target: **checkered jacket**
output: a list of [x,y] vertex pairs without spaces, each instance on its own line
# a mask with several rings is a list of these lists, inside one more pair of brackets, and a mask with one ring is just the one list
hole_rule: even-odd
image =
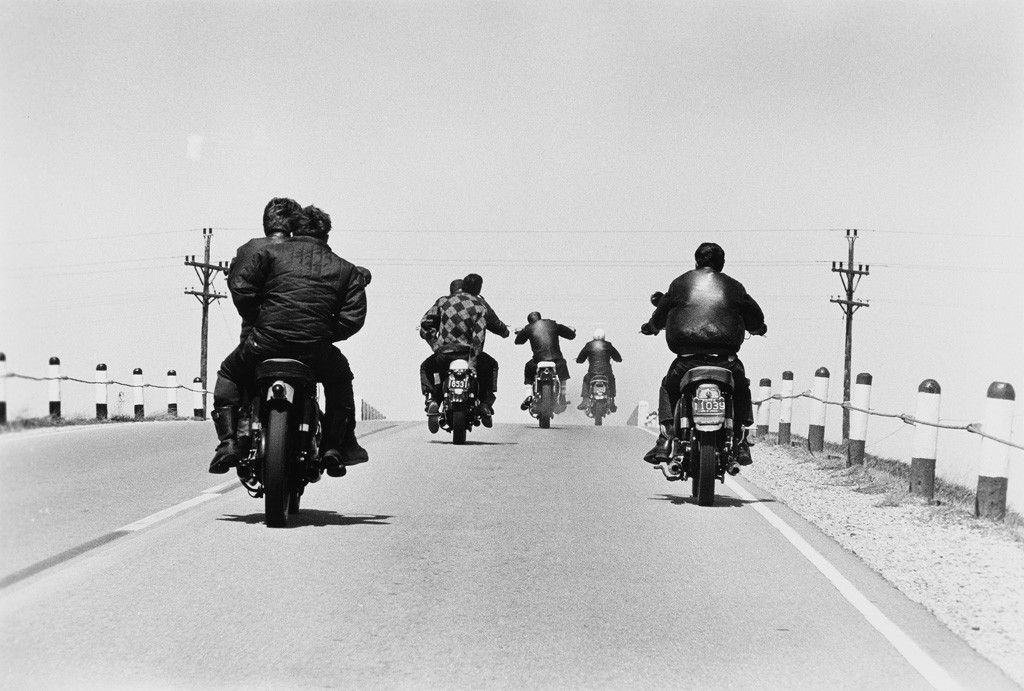
[[471,359],[474,360],[483,350],[487,330],[506,338],[509,334],[508,327],[504,324],[481,296],[460,292],[452,295],[439,298],[423,316],[420,323],[421,335],[430,342],[435,353],[440,353],[458,345],[469,346],[472,352]]

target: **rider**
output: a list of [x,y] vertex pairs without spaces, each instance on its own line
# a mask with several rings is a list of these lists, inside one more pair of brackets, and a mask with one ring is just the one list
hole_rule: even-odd
[[[532,312],[527,316],[528,324],[516,332],[515,344],[519,345],[529,341],[533,352],[533,357],[526,364],[524,370],[524,383],[532,388],[538,362],[550,361],[555,363],[557,375],[561,383],[560,391],[559,412],[563,412],[568,403],[565,396],[565,383],[570,377],[566,362],[560,350],[559,337],[572,341],[576,335],[575,329],[558,323],[554,320],[542,318],[540,312]],[[532,399],[532,395],[526,398],[521,406],[523,410],[528,409]]]
[[589,384],[594,376],[602,376],[607,379],[609,396],[609,412],[616,412],[617,408],[614,400],[616,393],[615,379],[611,362],[622,362],[621,356],[615,347],[607,340],[604,329],[598,328],[594,331],[593,339],[584,346],[577,357],[576,362],[581,364],[589,359],[588,373],[583,378],[581,395],[583,399],[577,407],[581,410],[586,410],[589,394]]
[[428,393],[427,415],[438,415],[442,392],[438,378],[433,380],[433,373],[444,373],[451,361],[464,356],[477,371],[480,390],[481,420],[486,427],[491,426],[497,381],[498,363],[483,350],[487,330],[503,338],[509,337],[509,330],[479,293],[484,279],[477,274],[471,272],[463,279],[461,289],[453,283],[454,293],[437,301],[421,318],[420,335],[431,344],[435,354],[420,368],[429,378],[421,376],[425,390],[427,381],[435,380]]
[[[425,410],[429,410],[430,403],[434,400],[433,395],[434,387],[440,383],[440,377],[441,373],[438,369],[438,362],[433,352],[420,364],[420,374],[421,390],[425,398]],[[431,309],[439,309],[442,302],[462,291],[463,279],[458,278],[451,281],[448,294],[438,298]],[[427,341],[433,351],[434,343],[436,336],[436,331],[426,331],[420,326],[420,337]]]
[[[285,357],[299,360],[309,366],[324,385],[325,401],[323,461],[329,476],[338,477],[345,474],[345,466],[368,461],[368,454],[355,439],[355,410],[351,371],[347,360],[332,342],[348,339],[362,328],[366,316],[365,273],[333,253],[326,242],[331,228],[330,216],[312,205],[287,219],[293,237],[286,241],[263,246],[235,271],[228,285],[235,305],[243,319],[253,324],[247,339],[222,362],[214,391],[214,421],[220,443],[210,468],[211,473],[223,473],[240,461],[236,430],[238,408],[243,398],[241,388],[253,378],[257,365],[267,358]],[[278,214],[288,216],[289,212],[282,208]]]
[[734,434],[737,440],[735,460],[741,465],[749,465],[752,461],[744,427],[753,423],[751,393],[743,365],[737,355],[747,331],[755,335],[765,335],[767,328],[761,308],[740,283],[722,272],[725,260],[724,250],[716,243],[702,243],[695,252],[696,268],[677,277],[660,300],[649,321],[640,327],[643,334],[652,335],[665,328],[668,347],[677,355],[662,382],[659,394],[660,435],[655,445],[643,458],[647,462],[656,465],[667,459],[669,447],[669,433],[673,420],[675,406],[680,397],[680,382],[686,372],[696,366],[713,365],[729,369],[734,376]]

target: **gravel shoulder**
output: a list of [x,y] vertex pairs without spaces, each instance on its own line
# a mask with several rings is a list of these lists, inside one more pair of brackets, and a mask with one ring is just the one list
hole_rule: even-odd
[[847,468],[845,454],[840,447],[829,445],[824,452],[812,454],[803,446],[778,447],[773,438],[759,442],[752,450],[755,462],[740,475],[769,492],[857,556],[914,601],[923,605],[950,629],[1024,688],[1024,534],[1019,517],[1012,516],[1003,524],[973,517],[973,497],[960,488],[940,488],[933,505],[907,494],[908,480],[900,475],[903,465],[886,459],[866,458],[866,467]]

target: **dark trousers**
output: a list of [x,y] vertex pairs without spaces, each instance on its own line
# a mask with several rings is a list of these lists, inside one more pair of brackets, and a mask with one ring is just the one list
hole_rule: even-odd
[[[536,373],[538,361],[534,358],[526,362],[524,370],[524,383],[532,387]],[[565,358],[559,358],[554,360],[556,367],[556,373],[559,380],[563,383],[570,378]]]
[[674,409],[681,396],[680,383],[686,372],[695,367],[709,365],[729,369],[733,376],[734,386],[733,396],[734,414],[734,435],[738,437],[742,435],[743,427],[753,424],[752,400],[749,381],[746,377],[744,366],[737,356],[731,355],[726,359],[716,356],[694,355],[692,356],[678,356],[671,364],[667,373],[663,379],[659,394],[659,417],[662,424],[671,425],[674,415]]
[[589,372],[583,377],[582,384],[581,398],[589,398],[589,386],[593,376],[604,376],[608,382],[608,393],[609,397],[614,398],[616,395],[616,383],[614,374],[610,372],[605,373],[601,372],[593,373]]
[[213,398],[214,407],[237,407],[245,404],[255,386],[255,370],[260,363],[269,358],[291,358],[304,363],[312,369],[318,381],[323,383],[325,399],[323,449],[339,448],[343,439],[354,435],[355,425],[355,406],[352,382],[353,376],[348,360],[335,346],[328,344],[319,347],[290,350],[284,349],[271,350],[256,344],[250,337],[229,354],[223,361],[218,371]]
[[[429,356],[421,363],[420,370],[421,390],[425,396],[431,396],[433,400],[440,402],[442,395],[442,378],[447,371],[449,365],[453,360],[462,357],[440,353]],[[492,407],[496,399],[498,364],[494,358],[485,352],[481,352],[475,358],[475,366],[479,387],[479,394],[481,401]]]

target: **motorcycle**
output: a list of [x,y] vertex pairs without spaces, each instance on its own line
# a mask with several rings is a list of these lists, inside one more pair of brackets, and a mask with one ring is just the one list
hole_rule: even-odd
[[543,429],[549,428],[552,417],[565,409],[560,403],[561,397],[561,383],[557,375],[556,364],[550,361],[541,361],[537,365],[533,383],[533,391],[527,406],[531,416],[538,419],[539,427]]
[[437,415],[428,415],[428,429],[432,434],[444,429],[451,432],[453,445],[461,445],[465,443],[467,433],[485,421],[480,408],[479,387],[476,370],[465,358],[456,358],[450,362],[447,373],[443,380],[442,399]]
[[607,377],[603,375],[595,375],[590,379],[589,393],[584,411],[587,416],[593,418],[595,426],[603,426],[602,418],[610,413],[610,404],[608,392],[609,388],[609,383]]
[[248,437],[249,454],[239,465],[238,474],[242,484],[253,498],[264,498],[266,527],[286,527],[290,515],[298,512],[303,491],[307,484],[319,481],[323,472],[320,454],[323,415],[319,408],[316,378],[312,370],[300,361],[280,358],[263,361],[256,369],[256,392],[252,399],[249,412],[248,435],[240,428],[240,438]]

